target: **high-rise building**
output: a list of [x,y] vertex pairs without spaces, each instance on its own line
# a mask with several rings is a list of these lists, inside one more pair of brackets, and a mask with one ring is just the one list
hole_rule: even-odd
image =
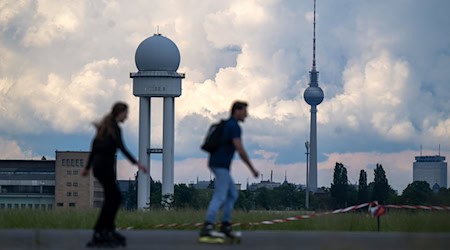
[[103,189],[99,182],[96,180],[91,171],[88,177],[82,177],[81,172],[87,162],[90,152],[76,151],[56,151],[55,174],[56,174],[55,193],[55,202],[56,208],[60,208],[75,207],[79,208],[98,207],[102,207],[103,197]]
[[439,188],[447,188],[447,163],[444,156],[436,155],[438,156],[416,156],[415,158],[416,162],[413,163],[413,181],[424,181],[429,182],[430,188],[434,189]]

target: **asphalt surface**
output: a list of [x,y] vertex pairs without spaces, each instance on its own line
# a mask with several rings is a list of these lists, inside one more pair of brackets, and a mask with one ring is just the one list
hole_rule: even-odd
[[[120,232],[128,238],[128,244],[126,248],[121,247],[116,249],[156,249],[167,250],[176,249],[191,250],[214,249],[247,249],[264,250],[268,249],[337,250],[363,249],[368,250],[405,249],[431,249],[435,250],[450,249],[450,233],[404,233],[392,232],[388,233],[382,232],[325,232],[261,231],[244,231],[242,243],[237,245],[221,245],[201,244],[197,243],[198,231],[164,230],[130,230]],[[86,242],[90,240],[93,231],[87,230],[56,230],[0,229],[0,250],[45,249],[93,249],[85,247]]]

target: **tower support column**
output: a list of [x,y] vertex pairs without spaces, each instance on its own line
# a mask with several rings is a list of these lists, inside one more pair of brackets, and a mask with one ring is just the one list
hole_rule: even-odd
[[150,144],[150,117],[151,103],[149,97],[140,97],[139,110],[139,158],[139,162],[146,164],[148,168],[147,174],[141,171],[138,171],[138,182],[137,207],[139,209],[143,209],[150,204],[150,159],[148,151]]
[[168,194],[173,195],[174,191],[174,97],[164,97],[163,112],[163,163],[162,180],[163,178],[162,187],[162,195]]

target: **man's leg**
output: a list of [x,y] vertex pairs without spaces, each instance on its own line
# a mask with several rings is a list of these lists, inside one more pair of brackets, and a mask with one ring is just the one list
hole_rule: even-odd
[[238,193],[235,187],[235,184],[233,179],[230,174],[231,173],[228,173],[229,177],[228,190],[227,194],[226,199],[223,206],[223,215],[222,222],[226,222],[231,223],[231,219],[233,210],[234,209],[234,205],[238,197]]
[[206,218],[206,222],[213,223],[213,225],[216,221],[216,217],[218,212],[220,208],[224,203],[227,197],[229,188],[230,181],[230,177],[229,170],[222,168],[211,168],[215,176],[215,184],[214,193],[207,210]]
[[211,168],[215,176],[215,182],[214,193],[212,198],[209,204],[204,225],[200,232],[200,241],[205,239],[204,238],[208,239],[208,237],[219,238],[223,239],[224,235],[214,230],[214,228],[218,211],[223,204],[226,198],[228,190],[229,178],[229,172],[227,169],[217,168]]

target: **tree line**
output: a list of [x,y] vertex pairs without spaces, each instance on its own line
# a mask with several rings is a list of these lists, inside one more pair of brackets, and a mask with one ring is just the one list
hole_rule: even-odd
[[[357,186],[349,183],[345,166],[341,163],[336,163],[334,168],[333,181],[330,188],[322,187],[319,192],[309,194],[309,209],[317,211],[322,210],[329,210],[361,204],[375,200],[382,204],[432,205],[437,206],[450,206],[450,189],[442,188],[434,192],[426,181],[415,181],[407,186],[400,195],[390,186],[382,165],[377,163],[373,173],[374,177],[374,182],[367,183],[367,172],[361,169]],[[252,210],[298,210],[305,209],[306,202],[305,198],[306,194],[304,189],[299,189],[295,184],[285,183],[277,187],[270,189],[263,187],[254,191],[240,190],[238,200],[235,205],[236,209],[247,211]],[[213,179],[207,189],[199,189],[183,184],[175,184],[173,196],[161,196],[161,182],[151,180],[151,191],[149,209],[155,209],[166,207],[175,208],[206,209],[212,196],[214,185]],[[136,209],[137,199],[137,183],[130,182],[128,192],[124,193],[123,207],[130,210]]]

